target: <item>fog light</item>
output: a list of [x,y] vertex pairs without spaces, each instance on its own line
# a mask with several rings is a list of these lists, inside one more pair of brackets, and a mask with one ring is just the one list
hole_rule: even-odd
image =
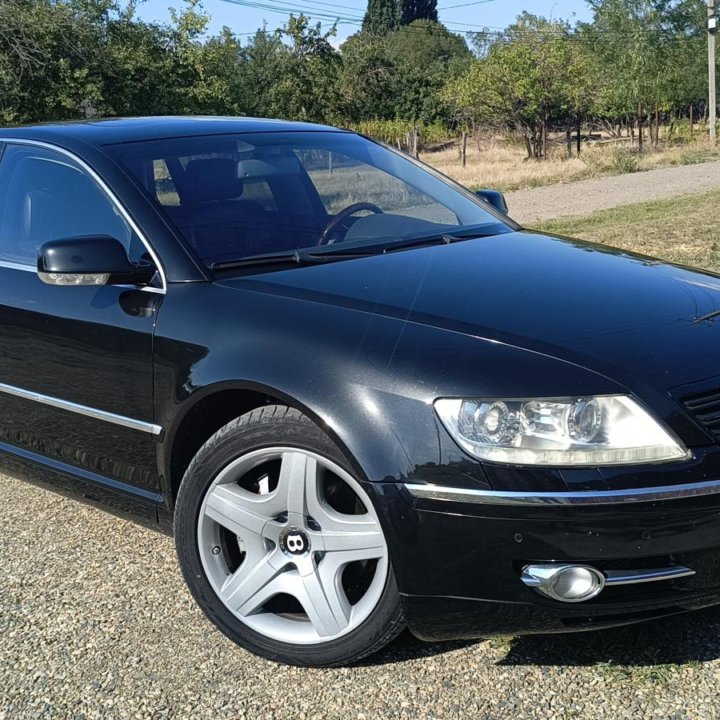
[[589,600],[597,596],[604,589],[605,579],[603,574],[593,567],[582,565],[528,565],[523,568],[521,579],[527,586],[548,597],[558,601],[575,603]]

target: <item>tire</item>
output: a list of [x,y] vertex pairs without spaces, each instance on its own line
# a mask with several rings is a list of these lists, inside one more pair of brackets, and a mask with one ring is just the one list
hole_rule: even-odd
[[175,543],[182,572],[194,598],[211,621],[234,642],[257,655],[290,665],[327,667],[350,664],[381,649],[404,629],[404,621],[384,535],[369,497],[354,475],[345,457],[319,427],[297,410],[274,404],[250,412],[225,425],[206,442],[188,467],[179,490],[175,511]]

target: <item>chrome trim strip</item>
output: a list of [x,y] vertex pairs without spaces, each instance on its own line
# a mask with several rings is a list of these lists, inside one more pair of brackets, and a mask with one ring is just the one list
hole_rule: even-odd
[[164,502],[164,497],[161,493],[132,485],[116,479],[103,476],[88,469],[61,461],[24,448],[18,447],[0,441],[0,453],[5,453],[33,463],[42,465],[54,471],[85,480],[105,489],[122,492],[128,495],[138,497],[156,504]]
[[616,586],[638,584],[661,581],[671,580],[693,576],[697,573],[689,568],[682,566],[675,566],[673,567],[661,568],[642,570],[613,570],[603,571],[606,577],[605,586]]
[[407,483],[404,486],[414,497],[431,500],[507,506],[581,506],[604,505],[662,501],[710,495],[720,493],[720,479],[695,483],[623,490],[593,491],[545,492],[523,492],[479,490]]
[[[37,268],[31,265],[1,260],[0,261],[0,268],[5,268],[28,272],[38,275]],[[125,284],[118,284],[110,286],[113,287],[122,288],[142,292],[160,294],[165,294],[165,289],[148,286],[140,286]],[[105,287],[103,286],[94,286],[97,287]]]
[[59,153],[69,158],[80,166],[97,184],[106,195],[142,241],[157,267],[161,280],[163,294],[167,289],[167,281],[162,263],[143,233],[118,198],[97,172],[82,159],[74,153],[51,143],[41,141],[19,138],[0,137],[0,143],[26,145],[39,147]]
[[124,427],[155,435],[159,435],[162,431],[162,427],[151,423],[134,419],[60,399],[48,396],[35,392],[0,383],[0,392],[17,397],[89,417],[101,420]]
[[35,273],[37,275],[37,268],[31,265],[8,261],[0,260],[0,267]]

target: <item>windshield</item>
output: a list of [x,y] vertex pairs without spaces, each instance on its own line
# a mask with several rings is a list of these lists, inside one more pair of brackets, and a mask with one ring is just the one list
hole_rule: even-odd
[[221,135],[145,141],[112,146],[108,149],[133,173],[205,264],[215,268],[258,255],[297,252],[345,252],[357,248],[364,254],[382,251],[388,242],[477,231],[477,236],[507,232],[510,228],[470,194],[396,152],[351,133],[324,131]]

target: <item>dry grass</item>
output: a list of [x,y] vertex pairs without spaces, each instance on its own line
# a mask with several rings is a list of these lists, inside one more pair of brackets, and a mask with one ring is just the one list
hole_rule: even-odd
[[697,141],[691,144],[672,146],[662,146],[658,149],[648,148],[643,156],[637,156],[628,146],[596,145],[586,145],[580,158],[568,159],[564,145],[552,148],[550,159],[543,161],[525,160],[525,149],[499,141],[477,142],[469,141],[467,163],[465,169],[461,166],[458,147],[421,155],[421,159],[470,188],[491,188],[506,191],[570,182],[603,176],[622,174],[629,171],[649,170],[654,168],[697,163],[720,158],[720,151],[710,149],[704,141]]
[[717,226],[717,208],[720,203],[720,191],[713,192],[621,207],[592,214],[588,216],[564,218],[540,224],[537,228],[545,231],[598,242],[682,264],[720,272],[720,239]]

